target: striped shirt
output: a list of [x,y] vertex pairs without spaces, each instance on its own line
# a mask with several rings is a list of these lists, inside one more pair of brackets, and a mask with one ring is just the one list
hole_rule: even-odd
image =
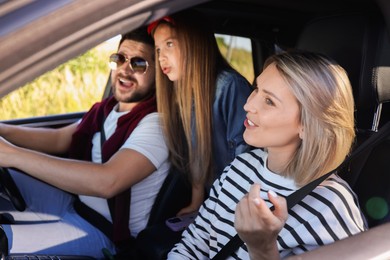
[[[267,195],[268,190],[273,190],[281,196],[287,196],[298,189],[293,180],[276,174],[267,169],[266,162],[268,154],[259,148],[250,152],[242,154],[235,159],[224,171],[220,178],[214,182],[209,197],[202,206],[196,219],[184,232],[182,239],[169,253],[168,259],[208,259],[214,257],[229,240],[237,234],[234,225],[234,213],[237,204],[244,195],[249,192],[250,186],[255,183],[261,183],[261,198],[267,202],[268,206],[272,206]],[[281,258],[302,253],[347,237],[360,232],[366,230],[365,221],[358,206],[356,197],[346,182],[336,175],[333,175],[317,187],[299,203],[289,210],[289,215],[285,225],[279,234],[277,242]],[[250,259],[244,243],[229,259]]]

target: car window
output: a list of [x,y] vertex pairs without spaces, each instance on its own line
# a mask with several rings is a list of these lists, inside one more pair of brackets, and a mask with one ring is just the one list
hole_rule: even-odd
[[[73,59],[42,75],[31,82],[19,88],[5,96],[0,101],[0,120],[5,120],[45,116],[87,111],[95,102],[102,100],[109,74],[109,68],[107,65],[107,57],[112,53],[116,51],[119,41],[119,37],[115,37],[89,50],[83,54]],[[216,38],[221,52],[229,63],[246,78],[249,82],[253,82],[254,76],[251,45],[250,39],[241,37],[220,34],[216,34]]]
[[251,40],[248,38],[229,35],[221,34],[217,34],[215,35],[219,47],[221,52],[229,63],[249,81],[249,82],[253,82],[254,78],[254,71],[252,55]]
[[102,99],[109,75],[110,70],[107,62],[109,55],[117,50],[119,41],[119,37],[115,37],[102,43],[79,56],[42,75],[34,80],[10,93],[0,100],[0,120],[5,120],[62,114],[87,111],[94,103]]

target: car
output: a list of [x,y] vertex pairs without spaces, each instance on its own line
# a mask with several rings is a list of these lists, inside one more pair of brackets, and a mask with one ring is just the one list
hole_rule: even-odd
[[[244,49],[251,54],[244,60],[252,65],[247,77],[252,83],[261,70],[266,57],[283,50],[300,49],[323,53],[336,61],[346,69],[352,83],[356,109],[355,113],[357,138],[356,148],[390,121],[390,28],[390,2],[386,0],[191,0],[52,0],[0,0],[0,96],[12,103],[24,103],[17,98],[11,99],[10,95],[38,77],[102,44],[112,40],[117,36],[152,22],[164,16],[186,9],[195,9],[207,16],[216,35],[228,44],[235,39],[237,49]],[[369,230],[365,232],[289,259],[341,258],[346,259],[390,259],[390,240],[388,234],[390,230],[390,166],[388,162],[390,151],[390,137],[369,151],[359,156],[340,172],[357,194],[362,211],[368,220]],[[78,121],[86,111],[82,109],[29,115],[20,118],[12,115],[6,118],[0,118],[4,123],[37,127],[60,127]],[[156,219],[166,219],[184,203],[175,200],[176,196],[167,188],[161,192],[160,208],[155,209]],[[100,78],[101,90],[94,101],[110,96],[109,74],[107,69],[106,77]],[[155,254],[153,258],[164,258],[173,242],[181,238],[179,233]],[[162,242],[145,236],[142,246],[145,252]],[[55,107],[58,103],[48,100],[41,103],[36,102],[38,107]],[[181,179],[168,180],[166,187],[177,187]],[[7,109],[4,103],[0,103],[3,111]],[[164,206],[171,208],[165,213]],[[236,64],[238,71],[242,66]]]

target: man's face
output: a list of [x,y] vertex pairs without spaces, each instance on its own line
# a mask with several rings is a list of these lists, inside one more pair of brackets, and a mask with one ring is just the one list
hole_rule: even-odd
[[[130,109],[135,106],[138,102],[142,101],[155,94],[155,66],[153,58],[153,54],[154,50],[152,46],[139,42],[131,40],[124,40],[119,48],[118,53],[123,55],[127,60],[111,72],[112,86],[113,95],[119,103],[119,107],[122,112]],[[142,72],[134,72],[129,65],[130,59],[136,57],[141,58],[147,61],[149,65],[144,73]]]

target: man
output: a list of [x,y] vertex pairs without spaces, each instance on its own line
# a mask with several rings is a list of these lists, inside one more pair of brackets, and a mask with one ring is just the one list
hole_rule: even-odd
[[[146,225],[152,205],[169,169],[168,152],[163,136],[158,115],[156,112],[154,50],[153,42],[144,27],[122,37],[117,54],[110,55],[110,60],[113,96],[94,105],[80,122],[58,129],[30,128],[0,124],[0,166],[16,168],[25,173],[11,171],[12,176],[26,201],[27,208],[25,212],[6,211],[17,221],[28,221],[29,224],[2,225],[8,238],[10,253],[71,254],[87,255],[99,258],[103,257],[101,250],[105,248],[114,254],[116,245],[130,238],[130,234],[135,237]],[[115,222],[104,235],[94,215],[90,215],[91,211],[103,217],[103,221]],[[54,157],[58,154],[69,154],[69,158]],[[75,203],[73,194],[79,195]],[[121,214],[116,210],[126,209]],[[118,223],[124,217],[121,227]],[[131,187],[131,199],[128,195]],[[0,205],[0,210],[7,207]],[[123,227],[123,223],[130,231]]]

